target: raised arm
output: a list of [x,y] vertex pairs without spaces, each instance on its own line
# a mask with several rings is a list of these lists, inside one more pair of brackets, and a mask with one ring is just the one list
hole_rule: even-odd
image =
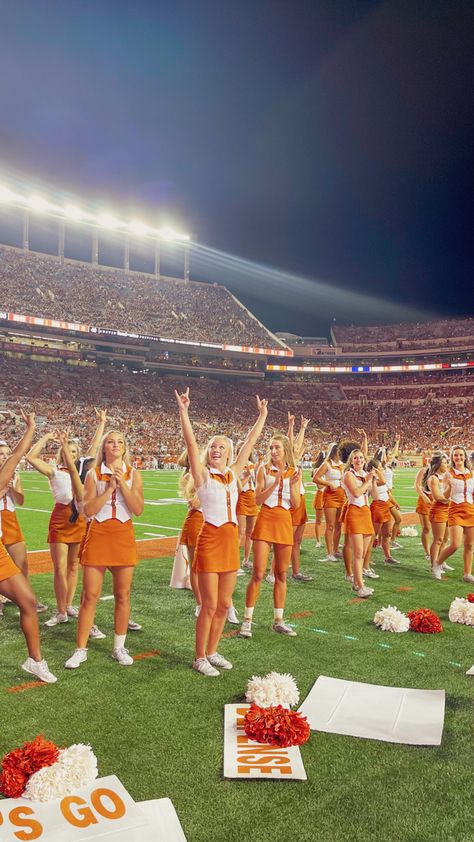
[[98,421],[94,436],[87,451],[86,456],[95,458],[102,438],[104,434],[107,417],[107,413],[105,409],[100,409],[94,408]]
[[15,475],[10,482],[10,489],[14,502],[16,506],[23,506],[24,502],[24,496],[23,489],[20,477],[18,474],[15,478]]
[[294,440],[294,434],[295,416],[288,411],[288,425],[287,436],[290,442],[291,447],[293,448]]
[[432,501],[425,491],[423,487],[423,477],[426,471],[426,467],[422,467],[417,473],[415,480],[415,490],[425,503],[426,505],[430,505]]
[[325,460],[318,469],[314,472],[313,476],[313,480],[316,484],[322,488],[326,487],[332,490],[335,490],[336,486],[328,480],[324,479],[324,476],[327,471],[329,467],[329,463]]
[[57,440],[57,433],[49,432],[42,436],[35,444],[26,455],[27,460],[38,472],[50,478],[54,475],[54,466],[41,459],[39,455],[49,440]]
[[445,503],[449,503],[449,496],[448,499],[445,495],[445,488],[441,484],[437,476],[433,474],[428,480],[428,485],[433,497],[436,502]]
[[261,434],[265,423],[268,412],[268,401],[265,399],[261,400],[257,394],[256,399],[259,414],[256,422],[249,432],[239,452],[239,454],[233,466],[238,477],[249,460],[253,448]]
[[293,446],[295,461],[298,462],[301,458],[303,454],[304,448],[304,439],[307,427],[310,419],[305,417],[301,414],[301,422],[299,431]]
[[389,456],[387,454],[387,459],[389,458],[390,460],[391,461],[397,458],[399,454],[400,436],[401,435],[397,433],[395,437],[395,443],[392,449],[389,454]]
[[366,431],[363,429],[356,429],[357,433],[361,436],[361,447],[360,449],[364,456],[365,460],[368,460],[368,439]]
[[26,424],[26,429],[23,435],[10,454],[0,469],[0,491],[6,490],[10,481],[14,477],[15,470],[20,461],[26,454],[31,445],[35,430],[35,417],[34,413],[26,414],[21,408],[20,413],[22,418]]
[[181,427],[187,451],[190,468],[196,489],[197,489],[205,482],[206,474],[205,469],[200,460],[199,450],[189,416],[189,408],[190,404],[189,391],[188,387],[185,392],[180,395],[175,389],[175,396],[178,404]]
[[74,499],[78,502],[83,501],[83,493],[84,489],[69,448],[69,430],[58,432],[58,436],[62,449],[65,465],[68,468],[71,480]]

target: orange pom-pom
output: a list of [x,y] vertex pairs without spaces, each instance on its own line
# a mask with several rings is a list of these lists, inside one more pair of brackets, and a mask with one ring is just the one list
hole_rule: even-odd
[[410,621],[410,630],[422,633],[439,633],[443,631],[443,627],[439,618],[431,609],[421,608],[407,613]]
[[252,703],[244,718],[244,730],[248,737],[260,743],[265,743],[282,747],[304,744],[310,738],[310,727],[305,717],[280,705],[274,707],[262,708]]
[[32,741],[24,743],[22,747],[13,750],[4,756],[2,763],[2,773],[0,777],[0,791],[8,797],[19,797],[22,793],[30,776],[41,768],[52,765],[57,761],[60,749],[52,742],[45,739],[42,735],[38,735]]

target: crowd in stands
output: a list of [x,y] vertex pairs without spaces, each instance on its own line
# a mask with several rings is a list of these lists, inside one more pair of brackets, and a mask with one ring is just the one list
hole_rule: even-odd
[[197,341],[236,344],[279,349],[283,347],[224,286],[156,278],[150,275],[108,269],[78,262],[62,262],[57,258],[22,252],[6,247],[0,247],[0,309],[30,315],[86,324],[98,327],[149,334],[161,337]]
[[366,429],[372,444],[391,440],[397,432],[401,435],[401,448],[409,453],[446,445],[445,431],[455,426],[462,427],[461,440],[471,448],[474,444],[474,400],[468,394],[462,400],[428,399],[412,401],[404,398],[387,401],[333,400],[328,398],[327,385],[322,383],[294,383],[272,381],[256,384],[177,376],[159,376],[154,373],[136,373],[117,367],[90,367],[20,360],[3,356],[0,360],[3,384],[0,406],[0,437],[14,442],[22,426],[18,413],[19,406],[36,411],[39,433],[51,429],[70,427],[72,435],[79,438],[82,446],[87,446],[96,422],[94,407],[106,407],[111,426],[119,428],[129,435],[132,450],[136,456],[167,461],[175,459],[183,447],[173,389],[181,391],[190,386],[191,414],[200,441],[204,442],[216,431],[226,431],[235,441],[243,437],[255,417],[255,392],[268,399],[270,404],[267,437],[274,430],[286,430],[288,411],[311,418],[308,430],[308,451],[314,455],[319,447],[336,438],[348,436],[357,437],[359,428]]
[[343,352],[372,352],[406,350],[412,349],[458,347],[474,343],[474,318],[461,318],[457,319],[442,319],[420,323],[408,323],[373,326],[350,326],[336,325],[331,328],[335,345],[342,346]]

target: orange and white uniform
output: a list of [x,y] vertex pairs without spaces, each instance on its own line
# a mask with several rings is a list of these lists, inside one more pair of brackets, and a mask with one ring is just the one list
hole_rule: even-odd
[[86,523],[83,517],[79,516],[72,524],[70,518],[72,514],[71,504],[73,500],[72,482],[67,468],[60,466],[54,468],[54,473],[48,480],[55,502],[54,508],[50,518],[48,532],[48,543],[63,543],[67,544],[80,543],[85,535]]
[[2,533],[2,526],[0,520],[0,581],[6,580],[13,576],[21,573],[21,572],[8,553],[5,548]]
[[[118,485],[112,494],[97,513],[90,520],[81,550],[80,561],[83,566],[109,567],[134,566],[138,563],[138,558],[131,512]],[[100,466],[90,471],[95,481],[98,496],[104,493],[113,474],[112,470],[103,462]],[[125,482],[131,490],[133,482],[134,469],[122,462],[122,470]]]
[[[436,501],[434,498],[429,509],[429,516],[430,522],[444,523],[448,522],[449,503],[444,503],[440,501]],[[438,474],[434,474],[437,478],[441,487],[443,486],[444,478]]]
[[[416,509],[416,513],[420,515],[430,516],[431,510],[431,504],[427,504],[419,494],[417,501]],[[425,494],[429,497],[432,496],[430,492],[425,490]]]
[[306,492],[304,484],[301,478],[300,489],[300,505],[296,508],[292,508],[291,511],[292,523],[294,527],[305,524],[308,520],[308,517],[306,507]]
[[325,487],[324,496],[324,507],[341,509],[345,502],[345,497],[344,490],[342,486],[342,475],[343,467],[342,463],[335,463],[331,460],[328,460],[328,467],[325,473],[322,477],[325,481],[330,482],[334,488]]
[[389,489],[386,482],[383,484],[378,486],[374,484],[373,489],[372,501],[370,507],[372,521],[378,523],[384,523],[389,522],[391,518],[390,511],[392,504],[389,498]]
[[204,522],[202,507],[194,505],[194,499],[192,502],[188,502],[188,512],[182,527],[179,544],[192,548],[196,547],[197,538]]
[[[296,469],[289,467],[280,479],[279,483],[262,505],[251,538],[255,540],[261,540],[265,542],[292,546],[294,542],[291,508],[290,479]],[[265,490],[274,485],[274,476],[278,469],[271,465],[263,468],[265,480]]]
[[[368,503],[368,496],[367,492],[357,497],[352,494],[347,485],[344,477],[343,484],[347,497],[347,507],[344,520],[345,530],[346,534],[374,535],[374,531],[371,513]],[[347,473],[351,473],[356,479],[357,485],[363,485],[367,475],[365,470],[358,474],[351,468]]]
[[[10,546],[25,541],[16,513],[16,509],[12,492],[9,488],[0,499],[1,535],[1,539],[4,545]],[[15,474],[13,489],[17,481],[17,477]]]
[[448,526],[474,527],[474,477],[471,471],[460,472],[455,469],[450,469],[451,486],[450,499],[448,511]]
[[236,508],[238,496],[237,480],[234,472],[230,467],[223,473],[217,469],[208,467],[205,481],[197,490],[197,495],[200,501],[204,520],[196,542],[193,565],[193,569],[197,572],[212,572],[216,573],[236,571],[240,566],[238,527]]
[[257,516],[259,512],[255,496],[255,467],[253,464],[249,463],[246,467],[248,475],[244,482],[241,483],[236,509],[237,515],[248,516]]

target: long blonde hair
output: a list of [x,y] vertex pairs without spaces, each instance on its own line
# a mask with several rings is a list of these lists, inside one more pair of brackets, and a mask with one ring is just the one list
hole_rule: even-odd
[[358,446],[350,451],[349,455],[346,462],[344,466],[343,473],[345,473],[353,468],[353,458],[356,453],[361,453],[364,458],[365,458],[363,452]]
[[194,508],[200,508],[201,504],[197,492],[191,472],[184,473],[180,478],[178,485],[179,494]]
[[100,467],[103,461],[105,462],[104,448],[105,442],[110,434],[116,434],[123,437],[125,449],[122,458],[123,462],[129,467],[131,464],[131,457],[127,440],[124,434],[118,430],[111,429],[106,432],[102,438],[95,458],[94,467]]
[[[276,433],[270,438],[270,443],[273,441],[279,441],[283,445],[284,451],[285,459],[289,467],[295,467],[295,461],[294,452],[289,439],[284,433]],[[272,465],[270,449],[268,449],[264,465],[267,469]]]

